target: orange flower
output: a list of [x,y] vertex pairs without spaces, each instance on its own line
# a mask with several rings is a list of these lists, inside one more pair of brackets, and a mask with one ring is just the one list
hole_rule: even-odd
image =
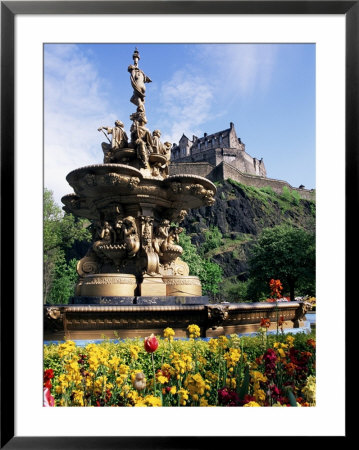
[[274,298],[280,298],[281,296],[281,292],[283,289],[281,282],[278,280],[271,279],[269,283],[269,284],[271,291],[271,296]]
[[260,326],[262,327],[269,328],[270,326],[270,319],[266,318],[262,318],[261,321]]

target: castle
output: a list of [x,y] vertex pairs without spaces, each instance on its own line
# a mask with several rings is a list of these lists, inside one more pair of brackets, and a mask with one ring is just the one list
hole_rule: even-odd
[[315,190],[306,190],[302,184],[299,188],[295,188],[285,181],[268,178],[263,160],[251,157],[245,150],[245,145],[237,135],[234,125],[231,121],[229,128],[209,135],[205,132],[203,137],[198,137],[193,135],[192,140],[183,134],[178,144],[173,144],[171,151],[171,163],[169,167],[169,171],[170,175],[182,174],[188,174],[199,175],[207,178],[213,182],[225,180],[229,178],[246,185],[258,187],[270,187],[276,192],[281,194],[285,186],[291,190],[297,191],[302,199],[315,200]]

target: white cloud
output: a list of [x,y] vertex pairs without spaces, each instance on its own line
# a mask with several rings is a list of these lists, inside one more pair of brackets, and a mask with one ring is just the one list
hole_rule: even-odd
[[212,84],[208,82],[205,78],[190,71],[181,70],[174,73],[170,81],[162,85],[161,90],[162,103],[166,116],[162,120],[167,130],[171,131],[162,137],[170,142],[176,142],[184,132],[189,137],[198,132],[198,128],[210,118],[212,112],[214,91]]
[[45,187],[54,191],[55,201],[60,205],[62,196],[73,191],[65,179],[68,173],[76,168],[90,164],[102,163],[102,156],[101,143],[104,137],[99,135],[97,128],[102,125],[111,125],[116,118],[114,113],[109,112],[108,102],[103,93],[106,89],[106,82],[100,78],[94,66],[84,52],[75,45],[46,45],[44,59],[45,67],[44,100],[45,113],[44,130],[44,153]]
[[172,142],[177,142],[184,132],[190,139],[193,134],[200,136],[203,134],[203,125],[208,121],[226,114],[230,106],[244,98],[251,95],[258,95],[258,92],[265,92],[269,87],[272,79],[274,65],[276,60],[277,48],[272,45],[239,44],[235,45],[219,45],[197,45],[193,47],[193,59],[199,63],[176,72],[169,81],[163,83],[161,87],[162,106],[166,113],[161,120],[164,129],[170,130],[163,138]]
[[213,75],[216,81],[216,85],[220,93],[229,95],[234,98],[257,94],[258,90],[264,92],[270,85],[277,56],[278,47],[271,44],[245,44],[219,45],[204,45],[196,46],[196,50],[201,64],[210,66]]

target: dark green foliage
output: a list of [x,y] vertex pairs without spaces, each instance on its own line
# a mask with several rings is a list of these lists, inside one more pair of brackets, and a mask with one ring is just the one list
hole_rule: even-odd
[[51,289],[49,293],[48,299],[48,303],[53,304],[64,304],[68,303],[69,298],[74,295],[74,290],[78,277],[76,270],[77,260],[73,259],[67,263],[64,257],[60,257],[55,265],[54,276]]
[[44,303],[67,303],[70,296],[74,294],[73,290],[77,277],[75,269],[75,262],[70,260],[66,261],[66,253],[76,242],[83,241],[90,242],[91,236],[86,226],[89,223],[83,219],[77,219],[71,214],[64,214],[58,205],[55,204],[52,192],[45,188],[43,209],[44,213],[43,234],[44,266],[43,289]]
[[203,294],[211,296],[219,292],[219,285],[222,280],[222,270],[220,266],[212,262],[208,259],[200,255],[196,246],[191,243],[191,238],[183,232],[180,235],[180,244],[183,249],[182,259],[189,265],[190,274],[197,276],[201,279]]
[[244,378],[240,389],[239,392],[239,397],[242,401],[244,399],[245,395],[247,395],[250,382],[250,377],[249,366],[247,365],[246,364],[244,374]]
[[235,303],[244,302],[248,301],[247,294],[248,282],[246,281],[240,282],[242,281],[237,281],[225,280],[222,286],[224,298],[227,301]]
[[315,280],[315,235],[302,229],[292,227],[285,225],[280,225],[272,228],[268,228],[264,230],[251,250],[251,254],[249,259],[250,277],[258,283],[259,287],[269,283],[270,279],[280,279],[284,287],[284,292],[289,291],[291,300],[294,300],[295,291],[301,286],[306,286],[310,285],[314,288]]
[[254,279],[250,278],[245,281],[240,281],[226,280],[222,283],[221,290],[223,293],[223,299],[232,303],[253,302],[265,300],[268,296],[268,286],[264,283],[259,282]]

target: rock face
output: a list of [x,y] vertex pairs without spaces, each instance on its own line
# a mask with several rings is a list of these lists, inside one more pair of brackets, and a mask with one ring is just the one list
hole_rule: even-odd
[[183,223],[184,228],[192,238],[192,243],[199,245],[204,242],[204,231],[212,227],[218,227],[223,236],[223,246],[209,252],[208,256],[223,268],[224,278],[235,276],[239,280],[246,280],[248,267],[247,262],[248,254],[256,236],[260,234],[263,229],[285,223],[311,231],[315,230],[315,203],[311,201],[300,199],[289,192],[285,192],[281,195],[275,193],[269,189],[261,189],[245,186],[231,180],[218,183],[214,206],[201,208],[190,212]]

